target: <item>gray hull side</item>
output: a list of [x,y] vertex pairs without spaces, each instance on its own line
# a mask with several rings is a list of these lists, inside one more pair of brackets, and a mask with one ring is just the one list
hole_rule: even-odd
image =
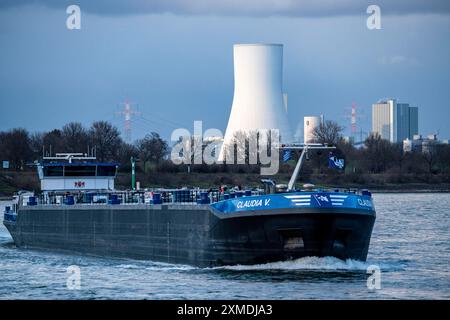
[[20,210],[16,224],[5,223],[18,247],[29,248],[45,248],[65,250],[104,256],[125,257],[139,259],[151,259],[156,261],[172,263],[187,263],[195,265],[207,265],[205,254],[211,227],[214,223],[215,216],[211,214],[207,207],[193,209],[193,206],[182,206],[183,210],[178,206],[132,206],[75,206],[64,209],[56,207],[35,207],[31,209],[27,208]]
[[[375,212],[339,210],[325,211],[298,209],[261,212],[250,212],[242,214],[221,214],[216,212],[207,205],[163,205],[147,206],[143,205],[85,206],[39,206],[21,209],[16,223],[5,223],[18,247],[59,249],[97,255],[145,259],[163,262],[186,264],[205,267],[228,264],[246,264],[263,263],[307,256],[334,256],[344,259],[366,260],[371,234],[375,219]],[[301,236],[303,245],[293,248],[289,244],[293,238],[298,240]]]

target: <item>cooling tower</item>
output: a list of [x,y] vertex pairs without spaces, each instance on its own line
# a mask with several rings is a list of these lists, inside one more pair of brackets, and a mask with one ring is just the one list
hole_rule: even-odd
[[234,47],[234,94],[230,117],[228,123],[224,139],[224,146],[232,140],[235,132],[242,131],[247,132],[259,129],[278,129],[281,137],[281,142],[292,142],[292,138],[287,117],[287,107],[285,104],[287,97],[283,96],[282,81],[283,57],[283,45],[279,44],[236,44]]
[[314,143],[315,141],[314,133],[314,129],[320,126],[320,125],[323,121],[323,116],[305,116],[304,119],[304,143]]

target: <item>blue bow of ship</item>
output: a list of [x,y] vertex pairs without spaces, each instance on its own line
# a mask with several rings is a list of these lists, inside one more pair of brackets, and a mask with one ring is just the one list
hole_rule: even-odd
[[300,191],[278,194],[255,196],[249,196],[241,198],[230,199],[211,204],[214,209],[223,213],[252,212],[258,210],[293,209],[296,211],[299,209],[337,209],[374,211],[371,194],[369,191],[364,190],[359,193],[355,191],[339,192],[330,192],[319,190],[312,192]]
[[60,154],[44,157],[37,166],[41,185],[41,193],[20,193],[14,199],[12,206],[5,207],[4,222],[18,248],[63,250],[88,254],[134,258],[207,267],[223,265],[265,263],[309,256],[332,256],[344,259],[366,260],[372,231],[376,215],[371,193],[366,190],[326,190],[307,184],[298,190],[295,184],[305,158],[310,150],[334,149],[330,146],[315,144],[297,145],[282,145],[280,149],[302,151],[288,185],[277,185],[271,179],[262,179],[264,189],[244,190],[215,188],[205,189],[164,189],[121,191],[114,189],[114,182],[118,164],[95,162],[95,156],[82,154]]

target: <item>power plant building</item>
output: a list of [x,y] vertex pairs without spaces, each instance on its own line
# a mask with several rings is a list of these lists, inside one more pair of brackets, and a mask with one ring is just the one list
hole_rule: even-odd
[[406,103],[400,103],[393,99],[389,99],[387,100],[378,102],[372,105],[372,132],[377,133],[384,139],[388,140],[393,143],[402,142],[406,139],[412,139],[414,135],[418,134],[418,107],[411,107]]

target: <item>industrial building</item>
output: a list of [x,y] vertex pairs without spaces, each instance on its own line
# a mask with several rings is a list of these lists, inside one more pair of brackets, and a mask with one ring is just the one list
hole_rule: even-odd
[[425,153],[430,152],[438,145],[443,144],[449,144],[449,140],[439,140],[436,134],[431,134],[426,137],[422,137],[422,135],[413,135],[413,139],[405,139],[403,142],[403,152],[409,152],[416,151]]
[[412,140],[414,135],[418,134],[418,107],[412,107],[407,103],[400,103],[395,99],[389,99],[380,101],[372,105],[372,132],[377,133],[384,139],[388,140],[393,143],[401,142],[406,139]]

